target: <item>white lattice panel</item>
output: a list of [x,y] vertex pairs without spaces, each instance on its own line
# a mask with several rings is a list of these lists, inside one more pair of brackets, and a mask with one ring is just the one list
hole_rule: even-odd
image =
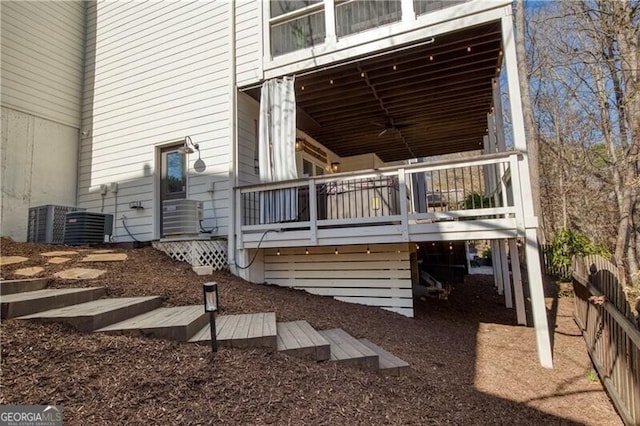
[[156,241],[152,243],[153,247],[166,253],[175,260],[187,262],[192,266],[212,266],[214,271],[227,269],[228,265],[227,256],[227,243],[224,241],[198,240],[192,240],[188,241]]

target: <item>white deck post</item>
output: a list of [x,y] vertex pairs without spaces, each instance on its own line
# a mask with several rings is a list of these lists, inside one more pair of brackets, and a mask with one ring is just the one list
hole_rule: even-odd
[[335,44],[337,40],[335,21],[335,0],[324,0],[325,24],[325,42],[331,44]]
[[309,184],[309,205],[310,227],[310,237],[312,246],[317,244],[317,198],[315,180],[310,179]]
[[523,288],[520,267],[519,255],[518,252],[516,239],[509,239],[509,246],[512,269],[512,277],[515,299],[517,323],[520,325],[526,325],[526,319]]
[[524,216],[527,270],[538,354],[541,365],[546,368],[553,368],[552,354],[540,264],[536,231],[537,225],[537,218],[526,214],[533,214],[533,203],[530,180],[525,132],[518,73],[514,33],[511,11],[501,18],[505,69],[507,77],[510,107],[512,120],[514,144],[516,149],[524,152],[523,158],[516,162],[520,170],[519,177],[521,181],[520,193],[514,193],[514,203],[522,203]]

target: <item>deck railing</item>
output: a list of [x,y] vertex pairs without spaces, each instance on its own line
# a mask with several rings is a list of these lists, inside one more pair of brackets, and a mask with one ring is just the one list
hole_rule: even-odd
[[634,323],[633,311],[626,299],[621,285],[619,281],[617,268],[609,262],[597,256],[588,256],[584,258],[574,258],[573,267],[573,284],[575,295],[575,306],[574,317],[584,337],[590,356],[611,399],[624,420],[625,424],[640,425],[640,331]]
[[[518,160],[518,152],[506,152],[460,159],[405,165],[358,172],[351,172],[273,183],[253,185],[236,188],[236,200],[240,214],[237,225],[242,233],[263,232],[267,230],[311,230],[311,244],[318,229],[336,227],[377,226],[399,223],[407,230],[409,223],[513,217],[518,211],[512,200],[520,198],[506,193],[520,187],[503,180],[503,176],[513,178],[512,173],[508,173]],[[486,193],[486,188],[494,188],[491,193]]]

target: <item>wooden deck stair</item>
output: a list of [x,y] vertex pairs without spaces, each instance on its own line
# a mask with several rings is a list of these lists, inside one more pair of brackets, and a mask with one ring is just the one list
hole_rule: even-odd
[[208,323],[208,316],[204,311],[202,305],[193,305],[191,306],[185,306],[165,308],[159,308],[125,319],[121,321],[96,330],[96,332],[111,334],[141,335],[151,337],[180,341],[186,341],[206,324]]
[[92,301],[39,312],[24,316],[19,317],[19,319],[36,319],[45,322],[59,322],[68,324],[81,331],[92,331],[108,325],[156,308],[160,306],[162,302],[161,297],[132,297],[128,298],[100,299]]
[[6,295],[39,290],[45,289],[48,285],[50,279],[42,278],[36,279],[29,279],[7,280],[0,280],[0,295]]
[[[236,315],[224,315],[216,318],[216,326],[217,340],[219,345],[225,347],[239,348],[256,347],[277,348],[277,333],[275,313],[269,313],[244,314]],[[210,333],[210,325],[206,324],[188,341],[194,343],[207,344],[211,342]]]
[[317,361],[325,361],[330,359],[330,343],[306,321],[293,321],[291,322],[277,322],[277,347],[278,351],[294,356],[308,358]]
[[0,302],[1,308],[1,318],[4,319],[17,317],[27,315],[54,308],[58,308],[90,301],[101,298],[105,293],[105,287],[91,287],[89,288],[74,288],[52,289],[44,289],[3,295]]
[[331,345],[330,361],[345,365],[379,369],[379,355],[342,329],[337,328],[335,329],[325,330],[319,331],[320,335],[324,337]]
[[[0,287],[2,318],[17,318],[23,320],[38,320],[46,322],[62,322],[70,325],[81,331],[92,331],[111,334],[139,335],[202,344],[210,344],[210,329],[208,316],[201,305],[163,308],[161,297],[102,298],[106,290],[102,287],[54,289],[47,289],[48,279],[1,280]],[[356,339],[341,329],[317,331],[306,321],[276,322],[275,312],[219,316],[216,320],[217,339],[220,346],[235,348],[261,347],[273,349],[292,356],[307,358],[317,361],[332,361],[345,365],[373,368],[389,374],[401,374],[409,369],[409,364],[366,339]]]
[[393,375],[401,375],[405,373],[409,370],[409,364],[405,361],[401,359],[368,340],[364,338],[362,338],[358,341],[370,349],[378,355],[379,359],[379,368],[382,373]]

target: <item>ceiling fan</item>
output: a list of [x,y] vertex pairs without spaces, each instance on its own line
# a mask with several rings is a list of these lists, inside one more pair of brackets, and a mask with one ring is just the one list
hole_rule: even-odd
[[383,124],[379,122],[370,121],[371,124],[381,128],[382,130],[378,133],[378,137],[382,136],[388,132],[400,132],[404,128],[411,126],[412,125],[407,123],[401,124],[393,124],[392,120],[388,120]]

